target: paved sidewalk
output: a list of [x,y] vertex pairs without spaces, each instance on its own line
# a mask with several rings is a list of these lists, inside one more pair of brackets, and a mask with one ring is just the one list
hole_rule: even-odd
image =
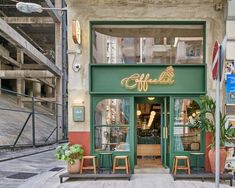
[[[136,174],[132,175],[131,181],[125,180],[91,180],[87,181],[75,180],[70,180],[63,182],[65,183],[60,184],[59,174],[66,172],[66,166],[64,161],[57,161],[54,156],[54,150],[48,151],[38,154],[6,161],[0,162],[0,188],[17,188],[15,187],[24,188],[107,188],[172,188],[214,188],[214,182],[204,181],[206,182],[196,181],[186,181],[180,180],[174,181],[171,175],[167,173],[163,174]],[[9,178],[9,176],[13,175],[20,172],[29,173],[35,173],[35,176],[25,179]],[[229,185],[229,180],[221,184],[220,188],[231,188]],[[63,167],[63,169],[59,171],[49,171],[56,167]],[[233,183],[235,186],[235,181]]]
[[15,151],[7,150],[0,150],[0,162],[14,159],[23,157],[33,155],[39,153],[45,152],[53,150],[55,150],[55,149],[58,144],[52,144],[54,145],[50,145],[42,147],[31,148],[27,148],[19,150],[19,149]]
[[[36,177],[29,182],[27,182],[21,186],[19,187],[22,188],[26,188],[31,186],[29,185],[33,185],[34,188],[213,188],[215,187],[214,182],[189,181],[184,181],[180,180],[174,181],[171,175],[169,174],[134,174],[131,179],[131,181],[125,180],[88,180],[90,181],[85,180],[81,181],[82,180],[68,180],[61,184],[59,183],[59,179],[58,175],[61,173],[57,173],[46,180],[44,184],[40,184],[40,180]],[[220,188],[231,188],[230,186],[225,184],[221,184]]]
[[[20,186],[27,182],[32,182],[30,181],[34,178],[41,180],[42,185],[49,178],[54,176],[54,175],[58,173],[59,172],[52,171],[48,171],[55,167],[65,167],[65,163],[62,161],[57,161],[54,156],[54,150],[50,150],[52,151],[47,151],[35,155],[31,155],[24,157],[6,161],[0,162],[0,188],[15,188]],[[19,176],[15,178],[11,178],[8,176],[13,176],[17,174],[20,173],[32,174],[36,175],[30,178],[20,178]],[[34,188],[34,186],[28,186],[26,187],[33,188]]]

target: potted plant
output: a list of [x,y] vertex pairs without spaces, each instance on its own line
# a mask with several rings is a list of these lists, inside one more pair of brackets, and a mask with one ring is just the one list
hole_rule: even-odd
[[68,143],[61,145],[56,148],[55,155],[58,160],[63,160],[67,162],[67,167],[68,173],[79,173],[80,169],[80,160],[82,157],[84,151],[81,145],[77,144],[71,145]]
[[[201,106],[202,104],[201,109],[199,114],[197,115],[195,123],[202,129],[203,129],[207,132],[210,132],[212,137],[210,147],[209,154],[209,159],[212,173],[215,173],[215,142],[216,128],[215,124],[216,120],[216,113],[215,115],[216,104],[215,100],[211,97],[207,96],[200,96]],[[220,111],[220,173],[222,174],[224,170],[225,160],[226,162],[226,156],[227,154],[225,148],[225,144],[226,142],[230,142],[230,138],[234,137],[235,133],[233,129],[229,125],[226,129],[225,127],[226,119],[226,115],[223,115]]]

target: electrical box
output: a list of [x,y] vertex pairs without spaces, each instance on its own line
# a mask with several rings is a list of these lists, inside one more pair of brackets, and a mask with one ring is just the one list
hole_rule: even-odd
[[71,107],[73,108],[73,121],[78,122],[84,122],[85,120],[85,107],[83,106],[75,106]]

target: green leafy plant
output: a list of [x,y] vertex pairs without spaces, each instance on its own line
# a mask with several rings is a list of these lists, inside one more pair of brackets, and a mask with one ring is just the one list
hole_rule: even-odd
[[76,159],[81,159],[84,151],[81,145],[77,144],[71,145],[68,144],[70,143],[65,143],[67,144],[61,145],[56,148],[55,155],[58,160],[62,160],[67,161],[70,165],[74,164]]
[[[215,144],[216,124],[215,126],[216,118],[216,113],[215,115],[216,104],[215,100],[211,97],[207,96],[200,96],[201,106],[202,104],[200,112],[196,117],[196,119],[195,124],[201,128],[201,129],[212,133],[212,143],[210,146],[212,149],[215,145]],[[226,121],[226,115],[223,115],[220,111],[220,146],[225,146],[225,145],[226,142],[230,142],[232,137],[235,137],[235,129],[232,128],[232,125],[229,125],[226,129],[225,125]]]

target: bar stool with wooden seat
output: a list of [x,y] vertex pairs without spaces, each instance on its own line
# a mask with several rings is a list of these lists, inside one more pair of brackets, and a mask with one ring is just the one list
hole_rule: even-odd
[[[190,174],[190,166],[189,157],[187,156],[175,156],[173,166],[172,172],[175,174],[177,173],[177,170],[187,170],[188,174]],[[178,166],[178,164],[179,160],[183,160],[185,164],[184,166]]]
[[[82,174],[82,171],[85,170],[93,170],[95,175],[96,173],[96,156],[83,156],[82,161],[81,159],[81,163],[80,174]],[[89,160],[90,163],[92,160],[92,166],[84,166],[84,164],[85,160]]]
[[[113,166],[113,173],[115,173],[115,170],[126,170],[126,174],[129,174],[129,160],[128,156],[116,156],[114,157]],[[123,166],[119,166],[119,164],[118,164],[120,160],[124,160],[125,165]]]

